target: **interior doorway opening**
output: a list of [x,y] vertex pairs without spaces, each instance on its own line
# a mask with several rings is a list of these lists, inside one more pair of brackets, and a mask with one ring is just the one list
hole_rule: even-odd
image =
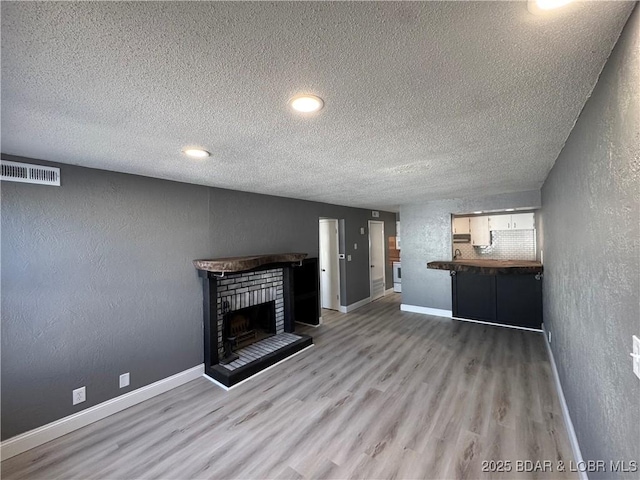
[[369,253],[370,275],[370,300],[373,301],[385,295],[385,251],[384,228],[384,222],[380,221],[370,221],[368,222],[369,238]]
[[320,218],[319,223],[319,264],[321,307],[333,310],[340,310],[340,279],[339,256],[339,237],[338,233],[339,223],[337,219]]

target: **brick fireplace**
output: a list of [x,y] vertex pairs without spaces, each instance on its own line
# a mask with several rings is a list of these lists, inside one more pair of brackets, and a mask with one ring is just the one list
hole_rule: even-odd
[[225,316],[232,312],[273,301],[275,302],[275,323],[274,328],[275,334],[285,333],[284,322],[285,318],[284,311],[284,278],[283,268],[276,268],[267,270],[238,273],[217,279],[217,293],[216,297],[217,309],[218,356],[223,357],[224,342],[223,337]]
[[[312,344],[311,336],[295,333],[295,320],[292,306],[295,269],[301,263],[306,254],[282,254],[193,261],[203,280],[204,316],[204,343],[205,373],[225,387],[229,387],[270,366]],[[260,314],[263,318],[253,318]]]

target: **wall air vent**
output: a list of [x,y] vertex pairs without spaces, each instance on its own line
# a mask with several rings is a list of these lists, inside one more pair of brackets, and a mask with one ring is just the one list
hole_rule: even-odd
[[8,181],[37,184],[56,186],[60,186],[60,168],[21,163],[5,160],[1,160],[1,175],[0,179],[3,181]]

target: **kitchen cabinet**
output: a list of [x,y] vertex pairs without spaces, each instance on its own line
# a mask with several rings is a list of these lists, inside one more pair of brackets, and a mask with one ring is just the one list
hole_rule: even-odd
[[498,230],[532,230],[535,228],[534,215],[533,211],[528,213],[523,213],[508,215],[493,215],[489,217],[489,228],[491,231]]
[[486,275],[472,274],[465,272],[458,272],[453,278],[453,314],[455,317],[486,321],[494,322],[496,319],[496,295],[495,290],[496,284],[494,275]]
[[469,272],[453,272],[452,279],[452,296],[453,316],[458,318],[478,320],[508,325],[540,329],[542,322],[542,278],[537,274],[498,274],[494,275]]
[[541,328],[542,318],[542,279],[535,275],[496,275],[496,321],[499,323],[532,328]]
[[511,215],[493,215],[489,217],[489,227],[491,231],[500,230],[509,230],[511,227]]
[[489,246],[491,243],[491,236],[489,226],[489,216],[478,216],[476,217],[470,217],[470,226],[471,242],[473,246]]
[[470,217],[457,217],[453,218],[452,227],[452,234],[470,234]]
[[524,213],[511,215],[511,230],[531,230],[535,229],[534,212]]

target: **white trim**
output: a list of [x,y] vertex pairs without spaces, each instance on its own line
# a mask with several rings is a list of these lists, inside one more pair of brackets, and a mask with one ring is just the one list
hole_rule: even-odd
[[296,324],[298,324],[310,327],[317,328],[321,326],[322,322],[322,317],[319,317],[319,323],[314,325],[315,324],[304,323],[306,322],[295,321]]
[[[545,337],[545,342],[544,340],[549,357],[555,384],[560,403],[564,421],[573,453],[575,464],[579,465],[583,463],[583,458],[572,421],[570,416],[568,406],[563,391],[553,353],[548,342],[548,332],[543,323],[543,333]],[[581,469],[578,469],[579,477],[582,480],[588,480],[587,473]]]
[[501,327],[520,330],[530,331],[535,332],[541,333],[544,331],[541,329],[537,329],[528,327],[524,327],[512,325],[483,321],[478,320],[468,319],[457,317],[452,317],[452,319],[466,322],[482,324]]
[[401,304],[401,311],[416,313],[449,318],[460,321],[496,326],[521,330],[537,332],[542,332],[542,329],[537,329],[503,324],[491,322],[468,319],[453,316],[452,311],[448,310],[434,309],[434,308],[419,306],[405,304]]
[[[384,282],[386,282],[386,247],[384,221],[376,220],[368,220],[368,257],[369,265],[371,265],[371,251],[372,247],[371,224],[380,224],[382,229],[382,252],[383,262],[382,267],[383,271],[382,276]],[[370,294],[369,299],[373,294],[373,288],[371,275],[371,271],[369,268],[369,278]],[[382,296],[377,298],[380,298],[386,294],[384,290]]]
[[[335,287],[337,294],[337,298],[332,299],[331,306],[334,307],[336,301],[339,308],[340,302],[341,281],[340,262],[340,257],[339,220],[334,218],[319,218],[319,228],[318,246],[319,250],[318,263],[319,268],[321,268],[320,262],[322,257],[321,253],[323,250],[322,233],[320,228],[320,224],[324,223],[331,224],[335,224],[335,248],[338,253],[337,257],[329,262],[331,263],[336,262],[332,266],[336,273],[336,285],[333,285],[334,282],[330,279],[331,287]],[[327,308],[322,306],[323,299],[322,294],[322,282],[321,273],[319,270],[319,285],[320,303],[322,308]]]
[[392,287],[390,288],[385,290],[384,294],[386,297],[386,295],[394,293],[394,287]]
[[371,299],[372,298],[368,297],[366,298],[361,300],[350,305],[346,306],[342,306],[342,304],[339,308],[340,313],[349,313],[369,303],[371,303]]
[[124,394],[53,422],[8,439],[0,444],[0,453],[2,461],[55,439],[149,399],[202,376],[204,371],[204,363],[187,370]]
[[312,344],[293,354],[262,370],[244,380],[241,381],[235,384],[230,387],[228,387],[204,373],[203,372],[202,377],[210,381],[219,387],[226,391],[231,390],[251,380],[265,372],[296,356],[300,354],[313,347],[314,345]]
[[452,318],[452,310],[447,310],[437,309],[428,307],[418,306],[405,304],[401,304],[400,310],[413,313],[417,313],[448,318]]

